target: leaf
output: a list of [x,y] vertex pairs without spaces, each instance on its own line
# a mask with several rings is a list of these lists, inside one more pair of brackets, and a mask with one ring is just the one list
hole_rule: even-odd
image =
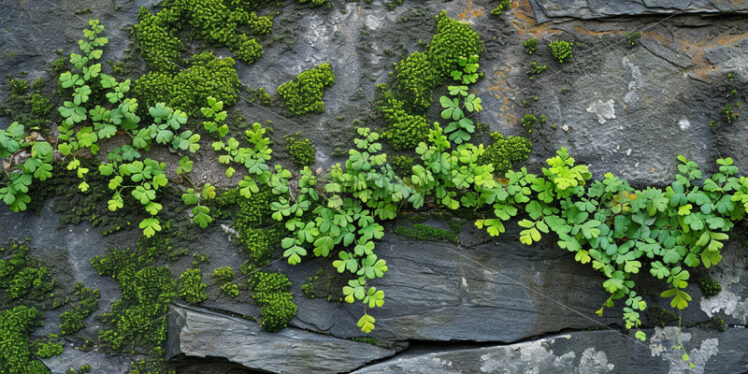
[[366,314],[365,314],[358,320],[357,325],[362,331],[366,333],[370,333],[375,327],[374,322],[375,324],[375,320],[374,317],[372,317]]
[[144,235],[148,238],[152,237],[156,232],[161,231],[160,221],[156,218],[147,218],[142,220],[139,224],[139,228],[143,230]]
[[208,225],[212,222],[212,218],[208,214],[210,210],[208,207],[202,206],[196,206],[192,208],[193,217],[193,221],[197,224],[203,229],[207,228]]

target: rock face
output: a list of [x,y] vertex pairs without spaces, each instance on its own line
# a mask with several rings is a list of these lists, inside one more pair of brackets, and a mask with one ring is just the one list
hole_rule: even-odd
[[172,305],[168,317],[169,332],[166,353],[168,359],[181,355],[196,357],[222,357],[251,369],[275,373],[333,373],[348,372],[371,362],[394,355],[396,351],[358,342],[336,338],[292,328],[288,328],[276,333],[266,333],[254,322],[209,311],[205,309],[180,305]]
[[536,12],[539,21],[544,21],[550,18],[565,17],[585,19],[593,19],[623,16],[667,15],[680,14],[748,14],[748,4],[739,0],[712,1],[708,0],[650,0],[646,1],[630,0],[607,1],[603,0],[529,0]]
[[[641,373],[643,369],[651,373],[738,373],[748,371],[748,349],[744,343],[748,337],[748,331],[744,328],[733,328],[716,335],[711,330],[685,329],[680,332],[680,342],[676,338],[676,327],[662,329],[648,330],[651,339],[644,343],[615,331],[598,331],[563,334],[532,341],[508,345],[477,348],[451,349],[409,353],[353,372],[357,374],[391,373],[430,374],[485,373],[576,373],[593,374],[616,373]],[[682,358],[683,353],[688,353],[690,361],[686,362]],[[684,349],[673,349],[681,342]],[[693,364],[693,369],[689,368],[689,362]]]

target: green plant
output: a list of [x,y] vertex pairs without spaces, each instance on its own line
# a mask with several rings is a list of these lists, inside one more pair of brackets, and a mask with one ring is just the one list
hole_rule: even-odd
[[91,289],[83,286],[82,282],[78,282],[75,287],[74,295],[79,298],[79,303],[70,310],[63,312],[60,317],[61,323],[59,327],[62,335],[68,335],[73,334],[79,331],[85,327],[83,320],[96,310],[97,310],[99,305],[100,293],[98,289]]
[[315,68],[304,71],[298,75],[297,79],[284,83],[278,87],[278,93],[283,99],[288,110],[297,115],[301,115],[312,112],[320,113],[324,112],[325,107],[322,98],[325,88],[330,87],[335,83],[335,76],[332,67],[329,63],[323,63]]
[[641,33],[639,32],[634,32],[632,33],[627,33],[626,35],[626,39],[628,43],[631,47],[634,47],[639,39],[641,38]]
[[272,331],[279,331],[287,326],[288,321],[295,316],[298,307],[293,303],[292,294],[289,292],[291,283],[285,275],[278,273],[254,272],[250,277],[248,284],[252,297],[261,307],[260,313],[261,325],[265,330]]
[[434,67],[427,53],[415,52],[399,62],[395,65],[395,75],[399,94],[398,99],[402,103],[399,108],[404,108],[413,113],[422,113],[426,111],[433,100],[431,96],[433,89],[442,83],[444,78]]
[[398,100],[392,100],[391,106],[382,110],[388,126],[382,133],[383,138],[387,139],[392,146],[397,150],[412,149],[420,142],[425,140],[429,126],[425,117],[418,115],[411,115],[403,109],[403,102]]
[[202,280],[202,271],[198,268],[192,268],[184,271],[180,276],[179,296],[189,303],[192,304],[198,304],[207,299],[205,292],[207,286]]
[[[28,140],[23,125],[13,122],[6,130],[0,130],[0,160],[7,159],[7,163],[0,174],[0,182],[4,182],[4,186],[0,188],[0,197],[3,201],[12,211],[16,212],[25,210],[32,197],[28,196],[29,188],[34,179],[44,181],[51,177],[53,152],[52,146],[47,141]],[[31,151],[25,159],[12,156],[23,149],[28,149]]]
[[391,164],[394,171],[396,175],[400,176],[401,178],[406,176],[410,174],[415,163],[415,159],[409,156],[399,155],[392,158]]
[[532,131],[533,126],[538,122],[538,118],[535,115],[531,114],[527,114],[521,119],[521,123],[522,127],[526,129],[530,134]]
[[570,59],[572,56],[572,51],[573,43],[568,42],[563,40],[554,41],[549,44],[553,57],[560,63],[562,63],[566,60]]
[[411,227],[401,226],[396,227],[394,231],[397,234],[415,240],[435,240],[448,242],[456,244],[458,241],[457,232],[437,228],[422,224],[415,224]]
[[696,278],[697,283],[705,298],[709,298],[717,295],[722,291],[722,287],[720,283],[712,277],[705,275],[701,275]]
[[506,11],[510,9],[512,4],[511,0],[500,0],[499,4],[491,11],[491,15],[496,16],[500,16]]
[[[726,104],[721,108],[721,112],[725,121],[729,124],[730,124],[738,119],[739,113],[737,112],[733,109],[733,105],[728,103],[729,104]],[[738,107],[738,104],[734,105]]]
[[33,329],[37,326],[41,325],[42,313],[35,309],[24,306],[18,306],[0,312],[0,355],[0,372],[5,373],[23,373],[36,374],[49,373],[49,369],[40,361],[33,358],[29,336]]
[[303,166],[312,166],[316,159],[316,147],[310,142],[308,138],[302,138],[300,134],[296,133],[297,134],[290,135],[286,137],[287,147],[288,152],[292,160],[296,165]]
[[513,165],[517,165],[528,158],[532,148],[532,142],[526,138],[518,136],[511,136],[506,138],[501,134],[497,132],[489,134],[493,141],[485,150],[483,154],[479,156],[478,162],[481,164],[488,164],[492,165],[495,174],[502,177],[508,170],[512,169]]
[[221,290],[228,296],[232,298],[236,298],[239,294],[238,286],[235,284],[228,282],[224,282],[220,287]]
[[470,113],[476,113],[482,110],[482,100],[474,94],[468,94],[468,86],[448,86],[450,97],[444,96],[440,97],[440,103],[442,108],[441,117],[446,120],[451,120],[443,131],[449,134],[448,139],[458,144],[468,141],[475,130],[475,126],[473,120],[466,117],[465,112]]
[[530,77],[528,78],[532,80],[536,77],[534,76],[540,74],[546,71],[547,67],[546,65],[539,65],[534,61],[532,61],[531,64],[530,68],[527,72],[527,75]]
[[453,70],[457,70],[459,58],[465,56],[481,55],[483,51],[483,45],[481,40],[477,33],[466,23],[460,22],[447,16],[446,11],[443,11],[436,16],[437,30],[439,31],[433,36],[428,46],[428,56],[433,66],[439,74],[445,77]]
[[535,38],[526,39],[523,43],[525,50],[528,55],[532,55],[536,50],[537,48],[538,40]]
[[453,70],[450,73],[451,77],[459,84],[460,83],[465,85],[470,84],[476,83],[479,76],[478,70],[479,66],[478,62],[479,56],[477,55],[472,55],[468,57],[459,57],[457,61],[458,65],[461,69]]
[[220,267],[215,269],[212,274],[212,278],[218,281],[223,282],[229,282],[233,280],[234,276],[234,272],[230,266],[226,266],[224,267]]

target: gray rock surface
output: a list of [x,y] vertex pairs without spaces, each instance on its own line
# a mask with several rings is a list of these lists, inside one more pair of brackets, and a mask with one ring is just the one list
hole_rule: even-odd
[[314,333],[293,328],[288,328],[276,333],[265,332],[254,322],[213,312],[202,308],[173,304],[168,315],[169,329],[166,352],[167,359],[172,359],[180,355],[191,357],[223,357],[230,361],[252,369],[275,373],[331,373],[348,372],[371,362],[395,355],[395,350]]
[[539,20],[544,21],[550,18],[566,17],[584,19],[593,19],[622,16],[672,15],[677,14],[708,14],[712,15],[723,14],[748,14],[748,4],[740,0],[722,0],[718,1],[702,0],[621,0],[614,1],[596,0],[529,0],[535,10]]
[[90,365],[91,373],[121,374],[128,373],[132,359],[128,357],[111,355],[93,351],[85,352],[74,348],[72,344],[67,343],[63,345],[63,354],[40,360],[50,369],[51,374],[67,374],[68,369],[73,369],[77,371],[80,367],[86,364]]
[[[408,351],[392,359],[354,371],[355,374],[391,373],[427,374],[486,373],[582,373],[587,374],[626,373],[740,373],[748,370],[748,348],[744,343],[748,338],[748,330],[744,328],[732,328],[722,333],[711,330],[684,329],[679,333],[683,349],[674,349],[678,344],[675,326],[662,329],[647,330],[648,339],[645,343],[635,340],[632,336],[609,330],[571,333],[555,335],[537,340],[507,345],[478,348]],[[681,358],[684,353],[689,354],[693,369]]]

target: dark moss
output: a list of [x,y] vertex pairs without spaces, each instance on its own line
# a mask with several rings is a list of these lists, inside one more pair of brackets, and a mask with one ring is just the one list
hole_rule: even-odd
[[419,240],[432,240],[443,241],[453,243],[457,243],[458,240],[457,235],[454,231],[445,230],[422,224],[415,224],[411,227],[403,226],[399,226],[394,229],[394,232],[399,235],[412,239]]
[[707,275],[701,275],[697,277],[697,281],[698,285],[701,290],[704,297],[708,298],[718,295],[722,290],[722,286],[718,281],[711,277]]
[[322,298],[328,301],[342,302],[343,298],[342,289],[347,283],[347,279],[336,272],[330,264],[326,265],[317,270],[314,276],[308,278],[306,282],[302,286],[302,291],[305,297],[312,299],[318,298]]
[[666,325],[674,323],[678,321],[678,316],[672,312],[657,305],[653,305],[646,308],[647,314],[647,319],[648,325],[652,326],[665,327]]

